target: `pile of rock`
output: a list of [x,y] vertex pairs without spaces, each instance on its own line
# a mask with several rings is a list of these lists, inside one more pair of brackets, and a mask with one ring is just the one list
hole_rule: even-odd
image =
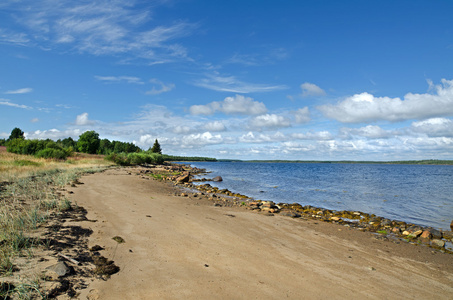
[[273,202],[271,201],[249,201],[247,204],[248,209],[255,210],[263,212],[272,213],[276,213],[280,212],[280,207]]
[[280,203],[279,206],[284,210],[289,210],[301,214],[301,216],[320,220],[326,222],[337,223],[349,227],[356,228],[363,231],[375,232],[385,239],[404,241],[414,244],[422,244],[448,252],[453,254],[453,235],[452,231],[440,230],[428,227],[423,227],[413,224],[380,217],[373,214],[369,214],[357,211],[336,211],[310,206],[303,206],[299,204],[286,204]]

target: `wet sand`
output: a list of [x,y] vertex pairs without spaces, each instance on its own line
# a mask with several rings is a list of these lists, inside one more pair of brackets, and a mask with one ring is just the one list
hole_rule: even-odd
[[[80,299],[301,299],[453,299],[453,255],[441,253],[430,248],[377,240],[375,235],[335,224],[278,216],[268,216],[241,208],[219,207],[206,198],[181,197],[176,195],[177,188],[170,184],[139,175],[137,169],[122,168],[85,176],[80,179],[84,184],[72,189],[71,201],[87,209],[87,217],[98,222],[81,222],[82,226],[93,230],[88,246],[99,245],[106,248],[100,253],[115,262],[122,270],[107,280],[94,279],[80,295]],[[120,244],[113,240],[114,235],[122,237],[126,242]]]

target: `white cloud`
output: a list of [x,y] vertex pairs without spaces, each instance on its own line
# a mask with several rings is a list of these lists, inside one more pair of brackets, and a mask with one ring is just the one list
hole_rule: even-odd
[[256,115],[261,114],[267,112],[267,109],[263,103],[261,102],[254,101],[253,98],[247,97],[241,95],[237,95],[234,97],[226,97],[223,101],[219,102],[215,101],[210,103],[206,105],[195,105],[190,107],[191,114],[196,115],[209,115],[213,114],[217,111],[227,114],[250,115]]
[[293,139],[306,140],[329,140],[333,139],[333,137],[331,133],[327,131],[320,131],[318,132],[296,133],[292,134],[291,136]]
[[144,83],[140,78],[132,76],[94,76],[97,80],[102,81],[106,83],[124,83],[122,82],[133,84],[144,84]]
[[224,124],[222,122],[218,121],[212,121],[214,122],[210,122],[204,125],[204,127],[207,131],[214,132],[221,132],[226,130],[226,128]]
[[44,131],[38,130],[34,131],[25,133],[25,137],[28,139],[54,139],[52,140],[63,139],[69,137],[71,137],[77,140],[79,136],[84,132],[78,129],[70,129],[62,131],[61,131],[57,129],[51,129],[49,130],[42,130]]
[[79,126],[91,125],[95,124],[95,121],[93,121],[89,120],[88,115],[89,114],[85,112],[77,116],[76,119],[75,124]]
[[207,105],[195,105],[191,106],[189,110],[192,115],[210,115],[215,113],[215,111],[209,104]]
[[38,118],[34,118],[30,120],[30,122],[35,123],[39,122],[40,120]]
[[322,96],[326,95],[325,91],[318,86],[312,83],[304,82],[306,83],[301,84],[302,93],[302,97],[317,96]]
[[428,136],[433,137],[453,137],[453,122],[451,119],[441,118],[432,118],[429,119],[412,123],[411,130],[417,133],[422,133]]
[[306,123],[307,123],[311,120],[310,115],[310,113],[308,107],[304,107],[304,108],[299,109],[296,111],[291,113],[293,114],[295,118],[295,122],[299,124]]
[[250,119],[249,125],[253,128],[259,129],[268,128],[268,129],[281,128],[290,127],[291,123],[289,119],[284,117],[280,115],[272,114],[264,114],[266,115],[261,115],[256,117],[251,120]]
[[182,137],[182,139],[178,140],[182,145],[184,147],[188,147],[201,146],[208,145],[219,144],[223,142],[223,138],[220,134],[216,135],[214,135],[209,132],[205,132],[203,133],[193,134],[185,136]]
[[5,94],[21,94],[30,93],[34,90],[31,88],[21,88],[23,89],[12,90],[6,91]]
[[271,135],[265,134],[261,134],[256,135],[252,132],[251,131],[239,137],[239,141],[243,143],[274,143],[282,141],[286,139],[286,137],[283,133],[279,132],[275,132],[277,133]]
[[181,46],[172,42],[176,39],[188,35],[192,32],[195,25],[182,22],[176,22],[168,26],[153,26],[151,15],[156,3],[142,5],[142,1],[111,1],[95,0],[87,2],[49,1],[38,1],[27,0],[19,2],[12,1],[4,6],[14,11],[14,18],[9,19],[19,24],[15,27],[28,29],[20,31],[0,31],[0,41],[16,44],[34,46],[39,45],[48,49],[59,49],[63,47],[82,53],[87,53],[95,55],[109,55],[126,54],[130,59],[141,58],[153,63],[159,63],[187,59],[185,49]]
[[138,145],[150,145],[154,143],[157,137],[155,137],[149,134],[144,135],[140,136]]
[[20,33],[7,30],[0,28],[0,41],[5,43],[21,45],[27,45],[30,41],[26,33]]
[[5,99],[0,98],[0,105],[8,106],[13,107],[25,109],[31,109],[33,108],[25,105],[24,105],[13,103],[9,101],[11,100]]
[[172,131],[173,133],[180,134],[185,134],[189,133],[194,130],[192,128],[188,126],[179,125],[175,127],[174,127]]
[[[451,159],[451,153],[453,153],[453,138],[449,137],[413,137],[404,139],[404,146],[408,148],[412,152],[411,154],[415,153],[423,158],[431,158],[440,159],[444,157]],[[397,150],[401,152],[402,147]]]
[[283,85],[274,85],[258,84],[242,82],[233,76],[221,76],[217,74],[213,75],[208,75],[207,78],[201,79],[194,82],[194,85],[205,88],[217,91],[240,93],[265,92],[268,92],[278,90],[287,89],[287,86]]
[[399,121],[453,115],[453,80],[449,80],[441,79],[442,85],[434,86],[435,94],[415,94],[409,93],[405,95],[403,101],[399,98],[381,97],[376,97],[368,93],[357,94],[347,98],[335,105],[324,105],[317,107],[328,117],[346,123],[355,123],[385,120],[394,122]]
[[341,128],[340,131],[340,135],[344,138],[352,138],[352,136],[359,136],[374,139],[388,138],[394,136],[395,134],[391,132],[385,130],[378,126],[372,125],[367,125],[367,126],[359,128]]
[[288,154],[301,152],[305,152],[316,151],[316,146],[312,144],[305,144],[292,141],[287,141],[289,142],[282,143],[281,152]]
[[176,86],[172,83],[168,84],[165,84],[157,79],[150,79],[149,82],[153,84],[158,86],[159,87],[153,86],[152,89],[146,92],[147,95],[155,95],[170,91]]

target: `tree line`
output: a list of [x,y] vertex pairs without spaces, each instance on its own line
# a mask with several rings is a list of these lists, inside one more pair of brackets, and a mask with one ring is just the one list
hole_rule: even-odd
[[8,139],[0,139],[0,146],[6,146],[8,152],[19,154],[32,155],[38,157],[60,159],[65,159],[70,156],[75,152],[105,155],[107,159],[121,165],[141,164],[152,163],[161,163],[164,161],[218,161],[214,158],[177,156],[162,154],[162,149],[157,139],[152,146],[146,152],[139,147],[132,143],[117,141],[111,141],[107,139],[100,139],[98,133],[94,131],[87,131],[80,135],[78,141],[70,137],[54,141],[50,139],[41,140],[35,139],[26,139],[24,133],[21,129],[16,127],[12,131]]
[[[87,131],[80,135],[78,141],[70,137],[54,141],[50,139],[41,140],[35,139],[25,139],[24,133],[21,129],[16,127],[12,131],[8,139],[0,139],[0,146],[6,146],[8,152],[19,154],[33,155],[37,157],[64,159],[76,152],[107,155],[123,153],[137,153],[142,152],[141,148],[132,143],[117,141],[111,141],[107,139],[100,139],[98,133],[94,131]],[[154,153],[161,155],[162,151],[157,139],[154,144],[147,152]]]

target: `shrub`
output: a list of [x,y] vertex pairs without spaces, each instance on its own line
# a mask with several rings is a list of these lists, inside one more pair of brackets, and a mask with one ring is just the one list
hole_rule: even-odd
[[114,162],[115,164],[122,165],[130,165],[130,162],[127,157],[125,153],[111,153],[105,157],[106,160]]
[[115,163],[119,165],[131,165],[154,164],[162,164],[164,161],[162,155],[155,153],[138,152],[140,153],[128,153],[130,154],[122,153],[112,153],[106,156],[106,159]]
[[39,158],[48,158],[59,159],[63,160],[67,158],[68,155],[67,155],[66,151],[65,151],[61,149],[50,148],[46,148],[46,149],[41,150],[36,153],[35,156]]

